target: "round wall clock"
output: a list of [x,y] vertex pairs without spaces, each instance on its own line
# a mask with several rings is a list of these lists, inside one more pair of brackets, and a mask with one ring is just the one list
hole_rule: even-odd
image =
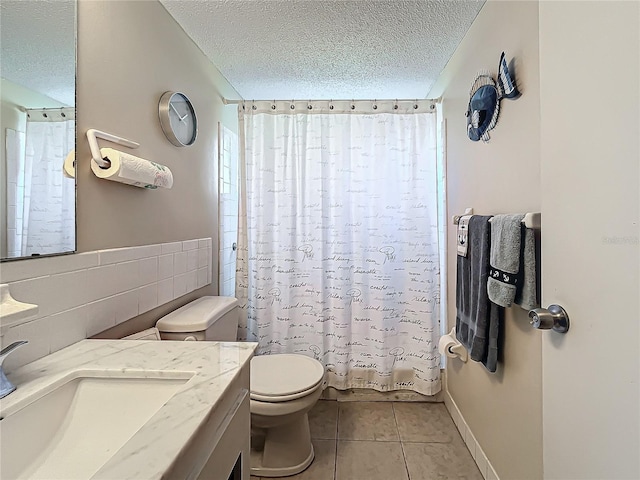
[[195,141],[197,136],[197,119],[194,107],[186,95],[178,92],[168,91],[161,96],[159,103],[159,117],[161,126],[164,133],[168,140],[174,145],[180,147],[192,145]]

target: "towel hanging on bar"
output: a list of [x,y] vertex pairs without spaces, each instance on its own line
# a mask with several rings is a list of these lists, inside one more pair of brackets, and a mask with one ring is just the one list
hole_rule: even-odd
[[[522,222],[526,228],[533,229],[541,229],[541,212],[529,212],[524,215]],[[467,208],[463,215],[454,215],[452,218],[452,222],[454,225],[458,225],[461,218],[465,215],[473,214],[474,208]]]

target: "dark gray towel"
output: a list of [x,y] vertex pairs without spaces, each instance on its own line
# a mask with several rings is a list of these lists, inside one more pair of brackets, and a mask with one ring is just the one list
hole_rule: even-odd
[[456,314],[456,337],[467,349],[472,360],[480,362],[491,372],[495,372],[497,365],[499,326],[502,314],[502,308],[489,301],[487,290],[487,282],[490,266],[490,247],[491,241],[489,216],[481,216],[473,215],[469,222],[468,237],[468,252],[467,257],[457,256]]

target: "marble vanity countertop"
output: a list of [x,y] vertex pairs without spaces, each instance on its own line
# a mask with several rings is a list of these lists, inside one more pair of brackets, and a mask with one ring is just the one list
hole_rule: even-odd
[[[253,355],[257,343],[247,342],[204,342],[113,340],[84,340],[20,368],[7,375],[18,389],[2,400],[2,412],[10,412],[26,398],[44,389],[48,389],[80,374],[98,374],[103,377],[166,377],[173,378],[190,376],[189,380],[91,478],[96,479],[160,479],[168,469],[205,419],[209,411],[216,406],[230,384]],[[87,442],[92,441],[88,431]]]

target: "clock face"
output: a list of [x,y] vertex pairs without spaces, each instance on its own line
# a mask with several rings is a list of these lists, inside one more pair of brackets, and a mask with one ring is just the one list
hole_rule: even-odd
[[197,120],[194,108],[189,100],[184,94],[175,92],[167,92],[160,98],[159,110],[161,126],[168,139],[176,146],[186,146],[194,143],[197,135]]

